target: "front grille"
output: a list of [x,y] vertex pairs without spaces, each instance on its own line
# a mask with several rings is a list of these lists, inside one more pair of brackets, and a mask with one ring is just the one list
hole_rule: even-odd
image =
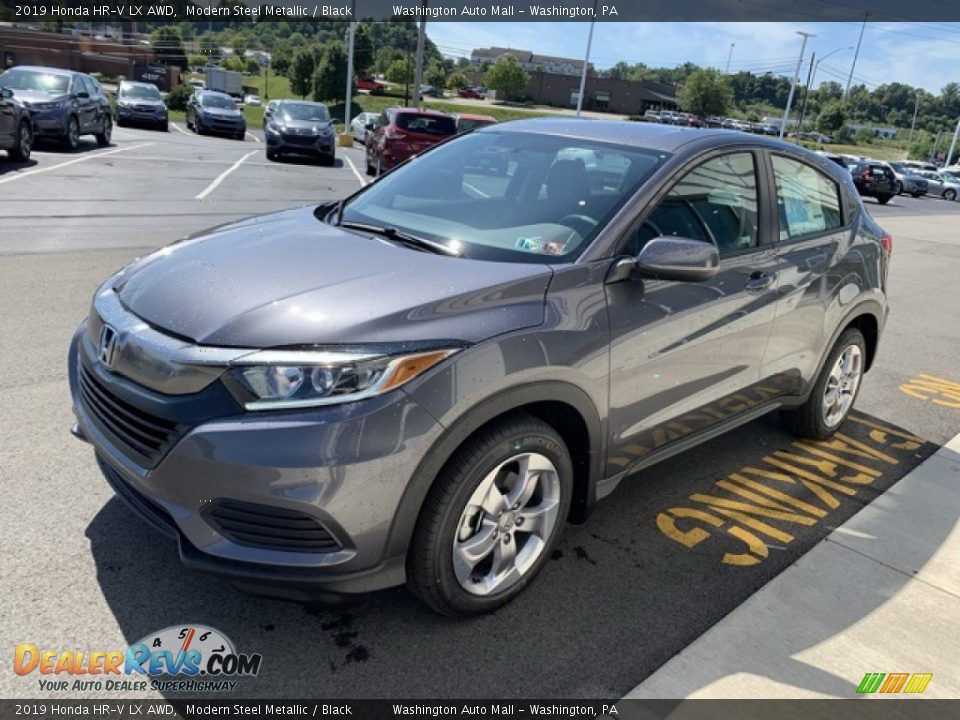
[[317,138],[312,136],[304,136],[284,134],[282,137],[284,143],[292,145],[303,146],[314,146],[317,142]]
[[148,467],[153,466],[171,445],[177,436],[177,423],[157,417],[134,406],[112,393],[80,362],[78,377],[78,387],[84,406],[103,431],[126,448],[136,453],[138,462]]
[[234,500],[219,499],[212,502],[203,512],[208,523],[227,539],[239,544],[275,550],[298,552],[329,552],[339,549],[340,545],[321,524],[309,515],[295,510]]
[[172,517],[163,509],[146,498],[134,488],[101,457],[97,455],[96,460],[103,474],[114,491],[137,515],[164,535],[174,538],[180,537]]

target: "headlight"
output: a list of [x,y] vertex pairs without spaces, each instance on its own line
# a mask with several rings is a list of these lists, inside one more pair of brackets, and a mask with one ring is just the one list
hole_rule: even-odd
[[458,349],[445,349],[395,356],[331,352],[263,351],[238,359],[228,374],[229,383],[247,411],[272,410],[330,405],[357,401],[391,391],[420,375],[454,353]]
[[48,102],[34,103],[29,106],[32,110],[45,111],[58,110],[67,106],[68,102],[66,101],[60,101],[56,102]]
[[267,125],[268,130],[274,133],[280,133],[284,130],[283,126],[277,123],[272,122]]
[[313,127],[313,132],[319,135],[325,136],[331,134],[333,129],[328,125],[319,125]]

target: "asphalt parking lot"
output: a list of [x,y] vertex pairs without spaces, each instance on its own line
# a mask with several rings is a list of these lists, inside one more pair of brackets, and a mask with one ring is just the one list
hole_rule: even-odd
[[[242,217],[345,196],[365,182],[362,148],[338,149],[337,166],[268,162],[256,137],[236,140],[118,128],[111,148],[100,149],[89,138],[76,155],[40,148],[27,166],[0,159],[0,326],[4,350],[0,357],[0,477],[5,501],[0,540],[7,551],[0,616],[0,648],[29,641],[43,648],[120,650],[154,630],[194,622],[221,629],[241,651],[263,654],[261,674],[242,683],[230,697],[619,697],[795,561],[834,528],[880,494],[960,429],[960,314],[956,293],[960,264],[960,203],[899,197],[885,207],[867,199],[869,210],[894,237],[890,317],[876,365],[866,377],[854,417],[844,427],[840,445],[798,443],[781,431],[775,416],[763,418],[624,482],[585,527],[570,527],[542,576],[517,601],[491,616],[456,622],[433,615],[403,589],[386,591],[346,611],[303,606],[241,596],[221,580],[181,569],[174,546],[145,526],[118,501],[98,473],[89,447],[71,438],[65,359],[70,335],[87,310],[92,291],[108,274],[138,255],[191,233]],[[730,493],[731,479],[745,478],[784,495],[763,519],[748,518],[747,533],[733,533],[731,524],[690,526],[691,517],[728,518],[748,496]],[[43,697],[36,678],[1,673],[3,697]],[[824,637],[844,628],[825,617]],[[790,472],[809,481],[786,483],[781,473]],[[144,697],[144,692],[119,691],[115,696]]]

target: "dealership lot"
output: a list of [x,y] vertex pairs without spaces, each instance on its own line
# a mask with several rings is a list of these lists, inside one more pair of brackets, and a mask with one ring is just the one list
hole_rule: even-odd
[[[544,575],[519,600],[492,616],[457,622],[433,616],[402,589],[381,593],[358,607],[336,611],[244,597],[219,580],[181,569],[174,546],[144,526],[116,500],[94,466],[90,448],[71,438],[65,362],[67,345],[97,283],[130,259],[182,236],[242,217],[344,196],[366,183],[362,148],[338,149],[337,167],[266,161],[255,135],[243,141],[188,135],[175,126],[169,134],[118,128],[111,148],[99,149],[89,140],[75,156],[39,149],[27,167],[0,160],[0,294],[5,352],[0,357],[0,387],[5,411],[0,422],[2,479],[9,519],[0,528],[4,548],[15,548],[7,563],[6,598],[0,609],[0,647],[26,642],[53,649],[122,649],[148,633],[171,625],[201,623],[221,629],[242,652],[262,653],[264,670],[232,693],[241,696],[618,696],[628,690],[745,600],[958,431],[960,412],[956,350],[960,343],[955,281],[960,269],[960,203],[897,197],[888,206],[866,205],[894,238],[890,318],[876,366],[866,378],[856,416],[842,431],[859,455],[863,481],[851,493],[828,487],[835,505],[814,492],[821,504],[814,523],[785,521],[775,535],[754,528],[763,547],[734,541],[720,531],[693,544],[675,510],[710,508],[728,476],[774,474],[777,461],[803,466],[838,450],[796,443],[782,432],[774,416],[762,419],[626,481],[584,527],[569,528]],[[0,675],[4,696],[41,696],[36,676],[22,677]],[[845,628],[829,622],[823,631],[834,635]]]

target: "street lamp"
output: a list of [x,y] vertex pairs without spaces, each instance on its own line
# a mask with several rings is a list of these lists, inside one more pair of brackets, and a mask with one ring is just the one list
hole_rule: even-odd
[[732,55],[733,51],[735,47],[735,43],[730,43],[730,47],[726,64],[725,74],[729,74]]
[[807,41],[809,37],[814,37],[814,35],[803,31],[797,31],[795,32],[803,37],[800,53],[791,86],[783,118],[780,129],[779,138],[782,140],[785,134],[790,110],[795,93]]
[[815,52],[811,57],[811,65],[801,107],[796,126],[796,132],[800,131],[805,114],[809,93],[814,86],[814,81],[819,64],[834,54],[842,50],[851,50],[854,46],[846,46],[834,50],[817,60],[815,60]]
[[838,48],[817,60],[814,66],[810,82],[810,87],[813,87],[813,83],[820,63],[827,59],[832,55],[840,51],[845,50],[850,50],[854,49],[854,46],[847,46]]

